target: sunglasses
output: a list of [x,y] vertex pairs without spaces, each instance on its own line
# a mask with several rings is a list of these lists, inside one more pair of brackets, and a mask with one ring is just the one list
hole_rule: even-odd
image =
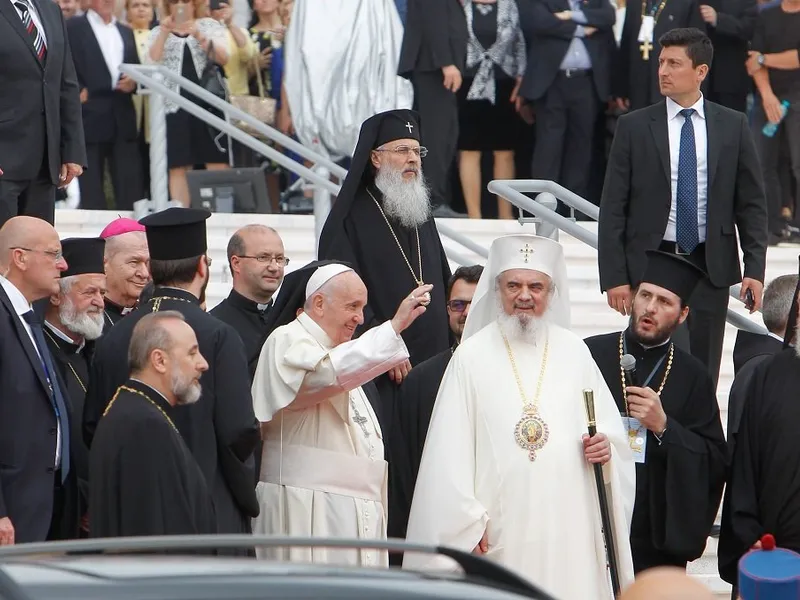
[[458,313],[464,312],[469,305],[471,304],[471,300],[463,300],[455,299],[457,300],[452,300],[447,303],[448,308],[453,312]]

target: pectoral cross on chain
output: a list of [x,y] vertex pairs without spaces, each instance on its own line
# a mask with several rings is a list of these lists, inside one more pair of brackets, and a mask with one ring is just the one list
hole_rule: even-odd
[[360,414],[357,409],[354,402],[351,401],[351,406],[355,414],[353,418],[353,422],[360,426],[366,438],[370,438],[370,434],[365,425],[366,425],[368,419]]
[[405,127],[408,129],[409,133],[411,133],[413,129],[413,125],[409,122],[408,121]]
[[534,250],[527,244],[525,244],[525,247],[520,249],[520,253],[522,253],[524,262],[527,263],[529,262],[530,255],[534,253]]
[[650,56],[650,52],[653,48],[652,42],[646,40],[639,46],[640,52],[641,50],[643,60],[648,61]]

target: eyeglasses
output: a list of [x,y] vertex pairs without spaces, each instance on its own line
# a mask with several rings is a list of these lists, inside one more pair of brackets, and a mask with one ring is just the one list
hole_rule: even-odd
[[278,266],[284,266],[289,265],[290,259],[284,256],[279,256],[267,254],[262,254],[260,255],[235,255],[241,258],[253,259],[261,263],[266,263],[271,264],[274,260]]
[[55,262],[59,261],[63,258],[63,254],[61,251],[45,250],[34,249],[23,247],[12,247],[11,250],[21,250],[29,252],[35,252],[45,254],[51,257]]
[[194,1],[192,0],[169,0],[169,4],[190,4]]
[[472,300],[463,300],[455,299],[457,300],[452,300],[447,303],[448,308],[453,312],[458,313],[464,312],[469,305],[471,304]]
[[428,149],[423,146],[416,147],[404,146],[400,146],[391,149],[381,148],[374,150],[377,152],[391,152],[401,156],[408,157],[409,153],[414,153],[417,157],[422,158],[426,157],[428,153]]

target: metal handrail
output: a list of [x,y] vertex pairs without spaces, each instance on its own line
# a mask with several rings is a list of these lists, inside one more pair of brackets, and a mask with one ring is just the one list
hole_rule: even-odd
[[[597,235],[567,218],[544,206],[540,203],[526,196],[521,192],[536,193],[550,193],[566,204],[595,219],[599,217],[599,208],[563,187],[550,181],[534,180],[493,180],[488,185],[489,191],[501,196],[518,207],[533,214],[541,220],[555,225],[573,237],[583,242],[596,250],[598,246]],[[727,321],[739,329],[758,334],[768,335],[766,328],[728,307],[727,312]],[[739,288],[735,286],[730,289],[730,295],[740,301]]]

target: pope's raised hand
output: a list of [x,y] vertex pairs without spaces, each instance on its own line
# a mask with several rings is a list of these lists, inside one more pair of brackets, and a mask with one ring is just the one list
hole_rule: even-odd
[[431,301],[430,292],[434,286],[430,284],[425,284],[415,289],[410,295],[403,299],[395,315],[391,320],[393,328],[398,335],[406,329],[420,316],[426,311],[426,307]]

